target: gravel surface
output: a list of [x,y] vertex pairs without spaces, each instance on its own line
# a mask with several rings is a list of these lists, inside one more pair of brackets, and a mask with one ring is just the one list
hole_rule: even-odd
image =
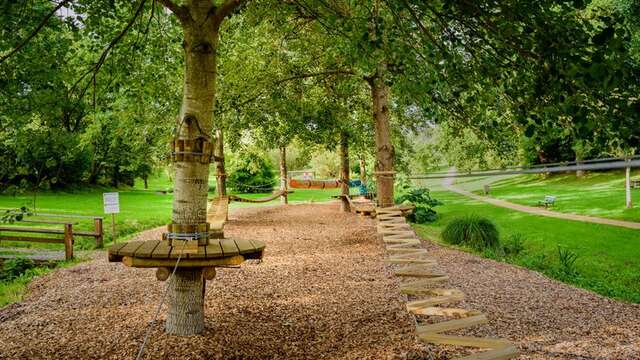
[[[263,263],[247,262],[239,269],[220,269],[216,279],[207,283],[205,334],[187,338],[164,335],[162,321],[154,327],[145,355],[146,359],[390,359],[446,359],[460,353],[458,348],[420,344],[414,337],[414,321],[404,308],[405,299],[399,295],[397,281],[383,262],[384,248],[376,238],[373,220],[339,213],[337,204],[238,209],[231,214],[226,234],[231,237],[262,240],[268,245]],[[640,359],[640,306],[621,303],[550,280],[534,272],[431,244],[426,245],[451,279],[445,286],[459,288],[467,294],[467,300],[455,306],[484,311],[491,320],[489,324],[457,333],[510,338],[521,350],[523,359]],[[32,281],[25,301],[0,309],[0,358],[58,359],[99,358],[134,358],[161,295],[163,283],[156,281],[152,269],[134,269],[106,262],[106,254],[102,252],[93,260],[68,269],[61,269]],[[139,239],[157,238],[162,230],[157,229],[140,234]]]
[[489,326],[476,327],[483,336],[505,337],[513,341],[520,349],[522,359],[640,359],[640,305],[620,302],[547,278],[535,272],[515,266],[477,257],[473,255],[426,242],[426,247],[450,278],[448,285],[462,290],[468,297],[460,305],[465,308],[480,310],[490,318]]

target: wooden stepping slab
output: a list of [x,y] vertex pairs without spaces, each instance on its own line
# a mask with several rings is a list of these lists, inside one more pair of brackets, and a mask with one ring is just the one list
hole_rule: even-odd
[[[241,239],[210,239],[207,246],[198,246],[197,253],[186,253],[181,256],[179,267],[206,267],[226,265],[238,265],[246,259],[261,259],[265,246],[261,241]],[[176,261],[180,255],[176,248],[169,246],[167,241],[154,240],[146,241],[133,241],[125,243],[116,244],[110,247],[108,251],[109,262],[123,262],[126,266],[137,267],[170,267],[175,266]]]

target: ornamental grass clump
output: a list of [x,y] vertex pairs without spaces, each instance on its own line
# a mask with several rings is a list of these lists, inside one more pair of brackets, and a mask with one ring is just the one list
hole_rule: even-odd
[[499,233],[494,223],[488,219],[480,217],[476,215],[467,215],[469,216],[459,217],[454,219],[447,225],[442,233],[442,237],[444,241],[450,244],[467,246],[473,249],[481,251],[489,248],[496,249],[500,246]]

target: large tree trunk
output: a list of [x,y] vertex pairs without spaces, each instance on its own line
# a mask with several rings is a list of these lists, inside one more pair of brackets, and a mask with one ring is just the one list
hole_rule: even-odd
[[219,196],[223,196],[227,194],[226,187],[226,175],[225,171],[224,148],[224,142],[223,133],[221,129],[217,129],[216,132],[215,157],[217,158],[216,162],[217,180],[217,187],[216,191]]
[[394,150],[391,141],[389,105],[389,89],[379,74],[369,80],[373,105],[373,116],[375,128],[376,152],[376,160],[374,172],[377,182],[377,190],[378,206],[383,207],[389,207],[394,205]]
[[341,191],[342,198],[341,199],[341,211],[346,212],[350,212],[350,208],[349,203],[346,197],[350,196],[349,195],[349,178],[350,170],[349,161],[348,140],[348,136],[345,132],[341,132],[340,137],[340,169]]
[[281,195],[280,200],[281,204],[288,204],[287,183],[287,176],[286,153],[286,147],[282,145],[279,149],[279,161],[280,183],[280,190],[285,192]]
[[[203,136],[210,138],[213,126],[213,114],[215,94],[216,50],[218,38],[218,30],[220,19],[216,16],[212,16],[215,8],[210,0],[188,0],[182,8],[183,13],[177,14],[180,19],[184,34],[185,73],[182,104],[178,124],[178,139],[194,138]],[[180,269],[172,280],[169,292],[169,307],[166,323],[166,333],[187,336],[201,333],[204,328],[203,286],[202,269]],[[172,220],[174,224],[187,225],[201,224],[206,222],[209,166],[198,161],[175,163],[175,176]],[[199,239],[200,244],[207,243],[207,239]]]

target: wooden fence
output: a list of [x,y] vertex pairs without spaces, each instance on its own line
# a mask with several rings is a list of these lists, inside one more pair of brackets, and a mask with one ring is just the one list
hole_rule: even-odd
[[[97,247],[102,247],[103,241],[103,218],[99,217],[94,217],[94,231],[74,231],[73,227],[76,223],[65,221],[24,219],[19,223],[28,223],[58,225],[62,225],[62,228],[41,228],[26,226],[20,226],[8,225],[0,226],[0,241],[20,241],[44,243],[53,243],[64,244],[65,248],[65,259],[69,260],[73,258],[73,251],[74,237],[90,237],[95,238]],[[62,234],[62,238],[54,236]]]

